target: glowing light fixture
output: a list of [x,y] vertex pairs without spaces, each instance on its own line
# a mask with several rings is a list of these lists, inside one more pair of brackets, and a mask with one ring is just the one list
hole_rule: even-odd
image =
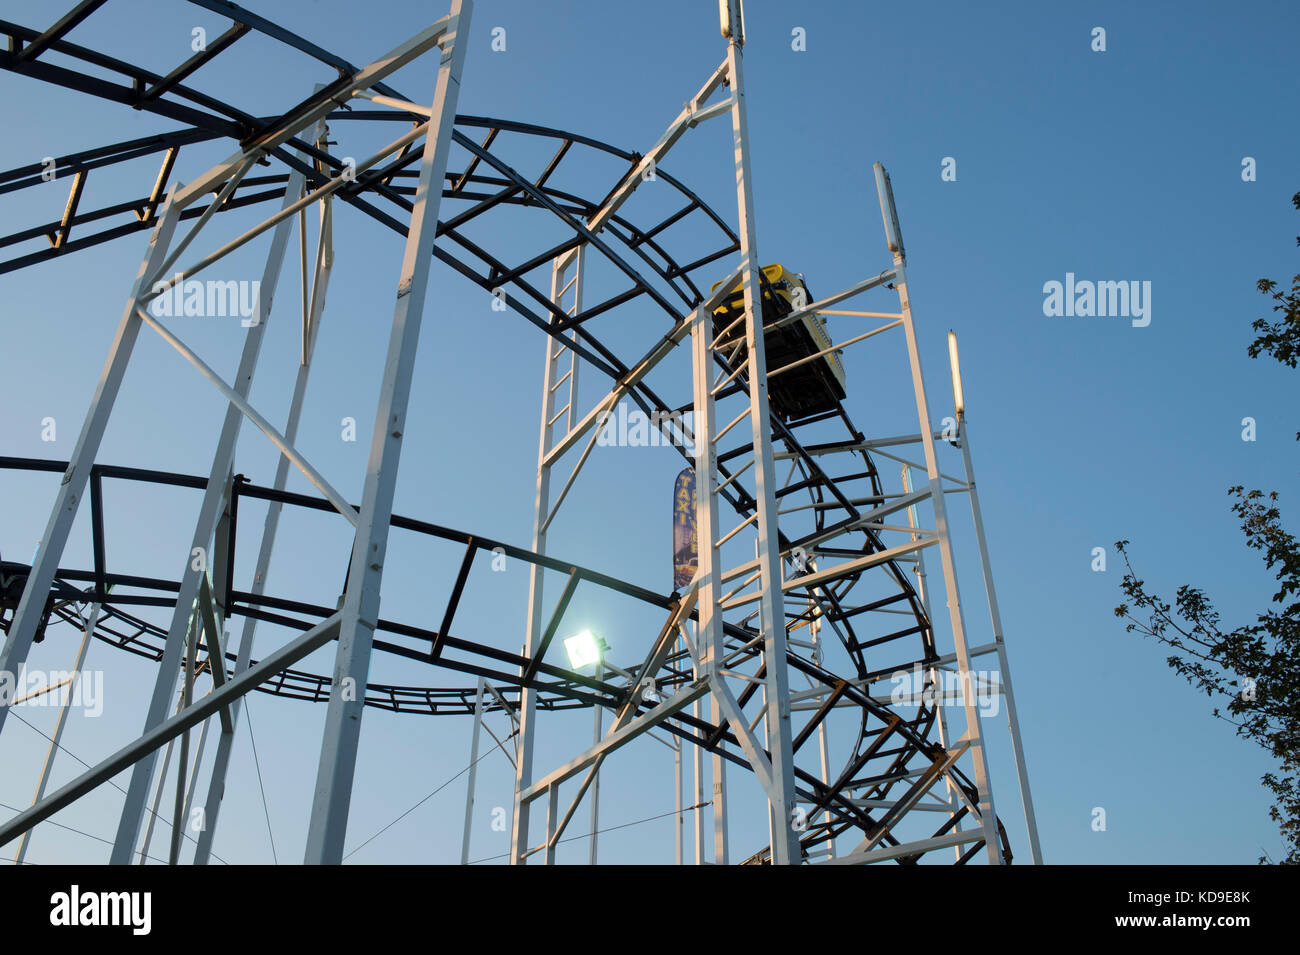
[[605,643],[596,637],[587,629],[577,634],[564,640],[564,646],[572,668],[577,669],[600,662]]
[[964,399],[961,378],[956,338],[954,332],[950,330],[948,334],[948,343],[955,412],[958,417],[962,416],[964,412]]

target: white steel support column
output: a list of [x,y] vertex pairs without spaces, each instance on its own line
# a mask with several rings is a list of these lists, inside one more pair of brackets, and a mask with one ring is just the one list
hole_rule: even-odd
[[474,725],[472,733],[470,757],[466,795],[466,804],[463,831],[461,865],[468,865],[475,793],[478,757],[483,717],[485,689],[485,679],[479,676],[474,711]]
[[[148,859],[148,852],[151,845],[156,822],[160,817],[161,798],[163,794],[175,744],[175,740],[170,740],[166,746],[162,764],[154,791],[154,796],[138,852],[135,864],[140,865],[145,865]],[[177,713],[181,708],[178,699]]]
[[197,788],[199,772],[203,762],[203,755],[210,728],[213,720],[209,718],[202,723],[196,754],[192,764],[189,784],[181,817],[185,822],[186,827],[190,827],[191,819],[192,805]]
[[[820,762],[822,782],[828,786],[831,780],[829,773],[829,745],[825,718],[818,729]],[[828,858],[835,858],[835,842],[833,837],[827,840],[825,852]],[[833,813],[828,808],[824,815],[824,821],[829,826],[834,822]]]
[[[137,338],[142,323],[136,308],[149,290],[148,281],[166,255],[181,212],[175,201],[177,186],[173,186],[153,231],[81,432],[60,486],[3,649],[0,653],[0,673],[17,674],[26,660],[45,607],[56,572]],[[7,716],[8,706],[0,706],[0,732]]]
[[[715,403],[712,388],[714,362],[712,313],[708,309],[700,308],[695,311],[691,329],[693,384],[693,418],[696,488],[698,615],[695,637],[702,670],[711,683],[724,679],[720,674],[723,645],[722,612],[719,605],[722,594],[719,550],[720,524],[718,509],[718,487],[717,454],[714,438],[717,429]],[[728,862],[724,759],[715,753],[712,759],[712,796],[714,823],[714,862],[721,866]],[[711,721],[721,727],[725,718],[716,694],[711,694]],[[697,844],[697,856],[702,856],[702,848]],[[697,837],[702,835],[702,825],[697,828]]]
[[[682,741],[679,737],[675,742],[674,765],[676,828],[675,864],[679,866],[684,864],[684,853],[685,821],[683,811],[683,786],[684,782]],[[680,659],[685,648],[680,629],[675,642],[674,656]]]
[[729,0],[731,35],[729,39],[728,60],[732,99],[731,115],[735,157],[740,246],[750,402],[749,414],[753,440],[759,578],[759,616],[764,648],[767,745],[772,765],[771,782],[768,797],[773,816],[772,864],[796,864],[801,861],[798,835],[791,826],[795,811],[795,798],[782,575],[775,495],[776,481],[772,448],[762,312],[742,60],[743,31],[739,0]]
[[[149,859],[148,855],[157,821],[161,818],[160,813],[161,800],[165,788],[176,740],[172,739],[168,743],[164,751],[162,766],[157,776],[152,807],[148,812],[143,835],[136,856],[136,865],[145,865]],[[186,635],[187,648],[191,639],[195,639],[195,630],[199,625],[197,614],[193,619],[190,630]],[[179,714],[184,708],[184,688],[178,693],[175,713]]]
[[[188,727],[181,733],[171,837],[168,860],[170,865],[178,865],[181,837],[185,826],[184,809],[187,774],[189,767],[189,743],[190,731]],[[197,649],[202,628],[196,618],[192,625],[186,650],[180,710],[190,707],[192,701]]]
[[[551,465],[548,460],[556,441],[555,423],[564,417],[568,432],[575,422],[577,392],[575,379],[578,371],[577,357],[559,338],[547,335],[545,352],[532,542],[532,551],[540,555],[546,552],[548,519],[551,509]],[[519,733],[510,864],[525,864],[529,847],[530,801],[519,796],[532,785],[536,722],[536,691],[526,686],[521,688],[519,702]],[[576,254],[558,256],[552,267],[551,302],[562,310],[566,290],[572,283],[574,290],[575,314],[581,310],[584,252],[580,246]],[[524,655],[531,660],[542,638],[544,607],[544,570],[539,564],[531,564]],[[570,387],[567,414],[556,413],[557,393],[566,376]],[[566,353],[570,358],[570,368],[564,377],[559,374],[559,363]],[[564,281],[571,265],[574,271],[573,280]],[[553,851],[548,851],[543,858],[553,859]]]
[[674,768],[676,824],[675,857],[675,864],[679,866],[684,863],[684,825],[682,785],[683,787],[683,756],[680,738],[674,749]]
[[1043,864],[1039,839],[1013,691],[1010,671],[981,512],[971,460],[970,443],[965,408],[957,410],[959,441],[962,451],[983,575],[1001,676],[1001,688],[1007,709],[1007,715],[1032,860],[1035,865]]
[[[521,798],[520,793],[532,785],[533,758],[536,712],[536,692],[525,685],[519,695],[519,733],[510,860],[512,864],[525,864],[529,841],[530,801]],[[554,337],[546,338],[538,463],[536,480],[532,552],[544,553],[547,533],[543,526],[550,507],[550,467],[545,460],[551,445],[555,365],[561,345]],[[528,614],[523,655],[531,660],[541,638],[543,609],[544,569],[536,564],[530,564]],[[555,271],[552,282],[552,298],[553,302],[560,275]]]
[[895,277],[894,282],[899,299],[924,452],[949,614],[962,689],[967,727],[963,739],[969,741],[978,795],[978,808],[988,862],[992,865],[1002,864],[997,822],[987,763],[987,757],[969,659],[963,614],[956,580],[955,564],[946,511],[943,478],[939,471],[933,431],[924,384],[919,351],[906,280],[905,257],[901,240],[898,236],[897,217],[887,176],[878,163],[875,170],[889,245],[893,253]]
[[[589,865],[596,866],[598,855],[597,851],[599,828],[599,764],[597,764],[592,774],[592,782],[590,787],[591,819],[591,836],[589,858]],[[603,710],[600,706],[594,705],[593,747],[599,744],[602,736]],[[595,678],[599,683],[603,678],[603,660],[598,660],[595,667]]]
[[[696,865],[704,865],[705,822],[704,807],[704,773],[703,748],[694,745],[692,755],[692,773],[694,789],[694,848]],[[699,631],[690,620],[684,622],[684,626],[691,627],[692,640],[697,653],[700,653]],[[692,705],[692,714],[697,721],[701,718],[701,703],[697,699]],[[693,668],[693,673],[697,680],[700,675],[698,668]]]
[[[332,196],[320,200],[320,232],[317,255],[319,267],[313,281],[305,348],[297,371],[284,431],[284,439],[291,445],[295,444],[325,302],[333,261],[332,234]],[[222,727],[208,785],[208,792],[202,812],[194,865],[206,865],[210,857],[239,717],[243,701],[239,698],[230,707],[230,728]],[[256,598],[264,592],[283,505],[277,501],[269,501],[251,591]],[[249,667],[258,622],[255,617],[245,616],[233,676],[237,676]],[[291,461],[282,453],[279,457],[273,488],[281,492],[286,488]],[[317,127],[316,142],[324,148],[325,126],[323,120]]]
[[[162,765],[158,774],[151,808],[148,812],[143,835],[136,857],[136,865],[146,865],[149,858],[148,854],[157,821],[162,818],[159,812],[176,740],[169,741],[165,749]],[[188,659],[191,646],[196,644],[200,627],[199,616],[195,613],[186,637],[186,654]],[[177,696],[175,713],[180,714],[186,705],[186,686],[183,685]],[[184,776],[184,758],[178,774],[178,780]],[[199,763],[195,763],[196,774]]]
[[[831,714],[827,713],[820,722],[818,728],[819,755],[822,783],[828,785],[831,783],[828,729],[828,724]],[[814,603],[810,600],[810,617],[809,624],[810,642],[813,646],[814,660],[820,666],[823,661],[822,641],[820,636],[821,620],[820,615],[811,615]],[[825,852],[828,858],[835,858],[835,842],[834,837],[827,839]],[[828,828],[834,823],[835,816],[828,805],[823,818]],[[809,558],[808,567],[815,572],[817,568],[815,561]]]
[[441,39],[442,55],[408,231],[387,358],[381,388],[347,588],[341,613],[337,650],[305,855],[307,864],[341,864],[374,634],[379,612],[380,589],[407,407],[427,289],[431,258],[457,100],[468,42],[472,0],[451,0],[452,23]]
[[[82,640],[79,646],[72,671],[72,682],[68,685],[55,726],[33,799],[32,805],[36,805],[44,795],[72,701],[77,682],[80,678],[87,650],[95,629],[102,606],[96,602],[91,608],[87,616]],[[32,831],[30,829],[23,833],[13,863],[22,865]]]
[[[714,754],[712,761],[712,792],[714,831],[714,865],[729,865],[729,829],[727,809],[727,787],[726,774],[727,761],[720,755]],[[724,719],[718,700],[713,698],[711,717],[714,725],[721,725]]]
[[[177,674],[200,583],[212,558],[211,543],[226,501],[227,479],[232,469],[237,439],[245,414],[232,403],[228,405],[188,553],[183,554],[184,568],[173,613],[142,735],[154,729],[167,718],[167,709],[177,681]],[[261,292],[253,325],[248,328],[233,388],[241,398],[247,399],[251,387],[293,223],[288,218],[276,226],[261,281]],[[133,767],[110,861],[119,865],[128,864],[138,839],[150,783],[156,763],[156,753],[148,754]],[[296,199],[304,181],[301,172],[290,174],[282,206],[288,207]]]
[[[950,735],[947,728],[947,719],[945,711],[946,699],[942,689],[939,667],[931,665],[927,671],[936,688],[935,700],[938,741],[945,750],[950,747]],[[916,589],[927,620],[933,625],[933,616],[929,599],[929,591],[925,568],[924,551],[918,550],[915,555],[915,567]],[[948,800],[953,810],[949,813],[950,818],[957,812],[959,801],[952,778],[946,773],[944,779]],[[905,495],[912,493],[911,465],[905,464],[901,466],[902,487]],[[906,510],[909,527],[915,531],[919,526],[914,505],[909,505]],[[959,844],[954,849],[955,859],[960,859],[963,849]],[[960,831],[960,820],[954,824],[954,831]],[[918,696],[922,695],[923,686],[916,689]],[[920,535],[913,532],[912,539],[917,540]]]

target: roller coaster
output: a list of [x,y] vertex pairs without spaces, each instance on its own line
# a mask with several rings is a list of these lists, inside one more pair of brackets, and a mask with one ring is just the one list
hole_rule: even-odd
[[[0,173],[0,201],[63,181],[69,189],[63,216],[18,227],[8,214],[0,241],[0,274],[140,235],[150,245],[72,459],[0,458],[0,473],[62,475],[43,542],[30,563],[0,560],[0,623],[6,635],[0,671],[18,671],[35,641],[83,635],[159,664],[147,721],[138,737],[66,785],[0,825],[0,843],[11,843],[127,767],[133,772],[110,861],[133,859],[159,752],[201,724],[221,727],[194,863],[209,861],[242,694],[252,691],[328,707],[305,862],[340,862],[363,707],[476,722],[495,711],[511,719],[516,777],[510,861],[555,861],[556,847],[613,752],[657,730],[722,773],[753,775],[770,810],[769,844],[730,846],[723,788],[713,786],[714,863],[1011,862],[1013,843],[997,813],[971,673],[976,656],[997,661],[1032,860],[1041,860],[958,384],[956,432],[936,430],[928,407],[906,281],[906,257],[889,175],[875,167],[889,265],[829,297],[765,316],[750,183],[739,0],[724,4],[725,59],[646,153],[535,124],[456,113],[456,97],[468,45],[471,0],[452,0],[450,15],[361,67],[250,11],[221,0],[189,0],[230,27],[165,75],[76,40],[106,0],[83,0],[51,26],[0,22],[0,69],[167,121],[170,131],[35,161]],[[530,547],[391,512],[402,437],[412,361],[432,259],[443,263],[546,336],[536,494]],[[632,403],[673,438],[662,446],[698,475],[698,570],[680,591],[660,593],[549,551],[546,534],[592,452],[603,421],[621,401]],[[358,213],[402,236],[406,250],[362,502],[347,502],[294,446],[331,271],[333,230]],[[263,287],[275,287],[291,232],[313,207],[319,215],[315,254],[302,260],[302,360],[287,421],[274,424],[247,399],[271,297],[264,294],[236,376],[224,378],[147,309],[148,302],[233,249],[272,235]],[[209,474],[175,473],[97,461],[98,449],[136,335],[149,325],[230,401]],[[868,437],[852,420],[853,382],[842,400],[828,392],[810,413],[768,407],[767,381],[889,334],[905,338],[919,425],[917,434]],[[104,484],[187,489],[198,507],[194,543],[212,556],[204,567],[161,578],[110,565]],[[318,87],[284,112],[265,116],[202,90],[202,70],[251,33],[311,59],[322,72]],[[351,554],[338,554],[340,603],[329,607],[264,587],[282,513],[310,511],[356,527]],[[557,654],[577,588],[597,588],[663,619],[640,639],[645,654],[583,670]],[[460,558],[447,603],[419,623],[384,617],[378,587],[403,587],[401,565],[382,566],[390,528],[417,534]],[[735,141],[738,225],[664,168],[665,155],[696,125],[730,120]],[[529,568],[529,619],[499,624],[523,633],[522,653],[460,626],[467,586],[498,554]],[[958,595],[945,495],[970,496],[994,628],[988,644],[971,644]],[[885,317],[886,324],[770,368],[763,339],[773,331],[818,316]],[[533,745],[547,713],[580,709],[605,713],[598,740],[552,771],[536,772]],[[233,445],[246,420],[282,452],[273,480],[239,473]],[[178,263],[206,224],[272,210],[267,219],[186,269]],[[517,229],[521,211],[564,236],[518,261],[480,238]],[[659,315],[663,336],[645,352],[631,353],[607,332],[634,303]],[[234,585],[251,556],[235,546],[246,501],[267,506],[250,589]],[[692,354],[691,390],[659,394],[648,373],[683,346]],[[387,83],[392,72],[424,56],[436,61],[437,88],[409,97]],[[943,646],[932,622],[923,552],[938,551],[949,619]],[[173,175],[190,151],[214,143],[233,149],[231,158],[183,185]],[[583,194],[556,186],[569,166],[601,162],[624,171]],[[147,158],[158,172],[128,191],[84,203],[87,181],[121,182]],[[71,567],[62,555],[88,495],[91,564]],[[331,148],[340,129],[392,142],[361,163]],[[933,691],[951,671],[966,681],[958,703],[966,726],[952,727]],[[596,258],[624,284],[594,303],[584,298],[584,274]],[[372,653],[399,659],[410,681],[401,685],[367,679]],[[900,672],[924,675],[915,696],[901,702],[874,690]],[[580,370],[605,382],[606,395],[583,412],[576,389]],[[649,169],[656,184],[653,216],[626,211]],[[315,649],[337,647],[332,674],[295,666]],[[838,306],[864,294],[898,298],[893,309],[851,311]],[[826,740],[830,714],[852,713],[853,731]],[[938,455],[962,451],[964,480],[941,471]],[[289,468],[303,472],[319,494],[286,491]],[[255,655],[258,625],[285,641]],[[561,462],[574,462],[558,494],[550,481]],[[734,293],[735,321],[713,324]],[[343,677],[365,689],[350,700]],[[673,237],[688,222],[691,247]],[[168,713],[182,681],[182,707]]]

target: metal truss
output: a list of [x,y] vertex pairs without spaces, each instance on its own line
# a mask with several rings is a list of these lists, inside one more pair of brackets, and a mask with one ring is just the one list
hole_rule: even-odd
[[[42,778],[33,807],[0,825],[0,843],[9,842],[127,767],[133,770],[111,861],[134,859],[158,750],[181,741],[175,812],[187,812],[196,795],[187,780],[189,730],[202,724],[195,774],[213,717],[221,726],[196,862],[209,858],[242,695],[254,690],[328,706],[305,861],[341,861],[363,708],[473,718],[472,759],[476,760],[486,713],[509,713],[517,780],[511,861],[555,861],[557,845],[585,798],[591,805],[593,864],[599,772],[614,751],[649,736],[674,748],[680,813],[683,746],[691,749],[697,809],[705,803],[703,754],[712,759],[713,862],[730,862],[727,766],[751,775],[769,808],[769,841],[742,856],[743,862],[916,862],[952,850],[955,861],[1011,861],[1010,841],[995,811],[971,660],[994,656],[1008,713],[1032,860],[1041,858],[960,396],[957,435],[937,435],[926,399],[898,220],[888,176],[875,167],[891,266],[778,320],[781,326],[812,312],[888,321],[825,349],[837,352],[900,330],[914,387],[918,434],[870,439],[855,426],[844,406],[789,422],[769,410],[766,381],[794,367],[767,368],[753,205],[738,0],[727,0],[728,54],[645,155],[551,128],[455,113],[471,0],[451,0],[451,14],[369,66],[358,67],[243,9],[219,0],[190,0],[232,20],[228,32],[164,76],[65,39],[106,0],[85,0],[47,30],[0,21],[0,68],[150,112],[182,126],[171,132],[55,158],[56,178],[70,181],[65,214],[0,236],[3,273],[148,229],[151,241],[72,460],[0,459],[0,468],[63,473],[50,524],[32,564],[0,562],[0,619],[7,634],[0,669],[16,670],[48,623],[62,621],[90,637],[160,662],[149,713],[139,738],[51,795]],[[547,336],[532,541],[528,550],[391,513],[407,397],[428,280],[431,255],[490,292]],[[699,480],[700,571],[683,593],[660,594],[548,554],[547,533],[573,491],[608,414],[627,400],[656,422]],[[334,257],[330,232],[339,200],[407,239],[363,499],[353,506],[293,447]],[[146,310],[150,299],[256,238],[271,233],[263,289],[274,289],[295,223],[301,248],[302,354],[287,422],[279,428],[247,401],[271,297],[248,332],[237,376],[227,381]],[[146,324],[183,354],[230,404],[206,477],[97,464],[97,450],[138,331]],[[212,555],[206,572],[187,564],[173,581],[128,574],[105,565],[103,480],[190,487],[202,497],[192,545]],[[337,71],[283,115],[262,118],[189,86],[190,77],[254,30]],[[325,510],[356,527],[337,608],[263,592],[283,507]],[[554,645],[578,587],[601,587],[663,614],[639,661],[608,661],[591,676],[556,662]],[[390,528],[426,535],[463,554],[437,629],[380,617],[379,585]],[[490,550],[529,564],[531,592],[522,654],[456,632],[465,585]],[[732,121],[738,229],[662,168],[663,158],[694,126],[725,115]],[[994,641],[969,645],[944,498],[970,494]],[[511,264],[467,235],[510,207],[562,223],[567,238]],[[538,771],[533,756],[544,713],[582,707],[596,711],[594,743],[561,766]],[[925,696],[906,708],[872,691],[883,679],[915,670],[932,686],[949,670],[962,679],[963,734],[953,739],[940,700]],[[627,359],[608,345],[603,332],[634,299],[652,304],[665,320],[664,336],[644,354]],[[279,212],[185,268],[175,268],[213,216],[272,203]],[[577,195],[550,184],[557,171],[581,153],[616,158],[626,170],[605,194]],[[378,153],[351,167],[330,151],[329,124],[361,122],[406,130]],[[234,443],[246,418],[282,452],[274,482],[263,487],[235,472]],[[159,172],[113,203],[81,208],[88,175],[152,156]],[[250,592],[233,589],[239,501],[269,502]],[[386,685],[367,680],[375,651],[462,676],[452,685]],[[429,106],[386,85],[390,73],[426,54],[441,56]],[[186,186],[171,181],[181,149],[233,139],[236,153]],[[931,622],[923,551],[937,549],[953,647],[941,653]],[[650,373],[681,345],[692,355],[692,393],[662,396],[649,386]],[[723,347],[712,314],[738,278],[745,298],[744,347]],[[89,490],[93,567],[61,565],[73,518]],[[619,213],[652,170],[664,216],[646,224]],[[624,289],[595,302],[584,296],[584,274],[594,257],[623,277]],[[677,255],[667,230],[688,218],[713,238],[710,252]],[[0,172],[0,196],[46,186],[47,162]],[[610,383],[605,396],[582,412],[576,383],[582,366]],[[291,632],[290,640],[255,660],[252,653],[258,622]],[[334,643],[337,662],[328,676],[294,668],[311,651]],[[895,292],[897,312],[837,308],[862,294]],[[830,713],[854,713],[855,739],[834,747],[827,736]],[[964,478],[943,474],[938,455],[945,436],[963,450]],[[551,142],[550,161],[529,169],[508,144]],[[48,50],[97,68],[93,77],[41,60]],[[319,497],[284,490],[291,465],[312,481]],[[305,213],[314,205],[319,215],[316,255],[308,257]],[[706,862],[704,811],[695,812],[695,861]],[[876,464],[882,458],[901,465],[901,488],[894,491]],[[462,861],[467,861],[475,778],[470,774]],[[172,611],[168,627],[145,620],[145,607]],[[545,599],[547,572],[564,580],[558,600]],[[225,634],[235,616],[244,618],[238,647]]]

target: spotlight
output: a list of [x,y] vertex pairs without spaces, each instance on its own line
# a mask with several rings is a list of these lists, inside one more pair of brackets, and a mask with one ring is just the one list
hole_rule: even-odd
[[572,668],[577,669],[600,662],[602,658],[602,651],[607,648],[603,640],[596,637],[587,629],[575,635],[564,640],[564,646]]

